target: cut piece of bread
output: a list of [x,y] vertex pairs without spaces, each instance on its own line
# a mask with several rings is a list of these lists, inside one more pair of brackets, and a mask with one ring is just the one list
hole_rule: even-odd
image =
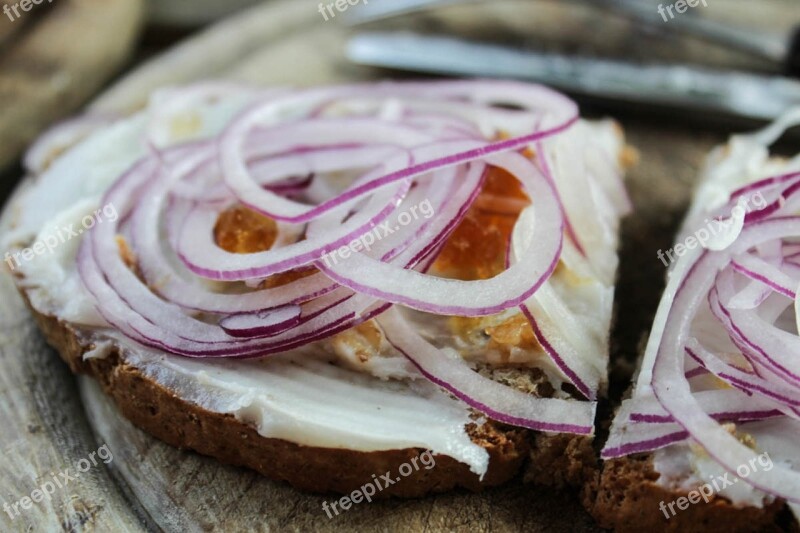
[[[80,134],[70,146],[38,147],[27,179],[9,209],[8,224],[9,265],[16,261],[15,280],[48,341],[75,372],[93,376],[134,425],[176,447],[194,450],[231,464],[244,466],[307,491],[349,493],[387,473],[397,480],[375,496],[415,497],[460,487],[475,490],[504,483],[517,476],[531,482],[560,488],[583,485],[597,467],[591,436],[595,397],[604,394],[608,333],[613,297],[618,222],[627,206],[616,155],[621,155],[624,143],[617,125],[609,121],[595,124],[577,120],[553,150],[560,167],[541,172],[540,183],[554,196],[549,208],[554,222],[560,210],[578,212],[567,244],[554,250],[542,301],[528,304],[544,332],[535,333],[519,305],[488,316],[454,317],[405,308],[408,321],[407,338],[417,336],[446,360],[456,352],[460,373],[442,374],[489,386],[502,408],[494,410],[427,374],[410,349],[407,353],[388,340],[386,323],[358,321],[367,311],[362,306],[336,335],[272,354],[256,344],[270,335],[244,340],[259,347],[256,358],[222,357],[204,341],[190,340],[195,331],[173,330],[131,308],[133,321],[115,320],[115,313],[135,299],[110,299],[117,307],[110,314],[86,274],[103,283],[120,277],[149,292],[144,301],[176,311],[174,321],[201,329],[220,328],[220,316],[241,316],[242,308],[226,313],[175,303],[159,289],[161,282],[193,275],[183,269],[151,280],[137,262],[136,243],[125,226],[112,227],[106,257],[121,264],[115,278],[91,269],[94,242],[78,236],[62,238],[62,228],[79,228],[89,218],[129,221],[130,210],[149,203],[117,198],[119,212],[106,195],[136,161],[161,160],[158,150],[214,147],[201,139],[218,134],[262,93],[256,90],[213,86],[210,97],[199,97],[206,88],[169,91],[136,116],[96,126],[102,131]],[[494,220],[476,240],[492,244],[482,251],[489,269],[516,260],[507,243],[520,248],[525,226],[516,222],[524,202],[516,198],[514,219],[503,202],[509,182],[527,199],[512,175],[481,171],[463,179],[485,203],[475,202]],[[252,230],[261,239],[276,222],[258,214],[246,215],[236,202],[213,226],[214,245],[230,254],[256,253],[236,239]],[[457,279],[460,257],[476,238],[467,231],[483,219],[470,212],[437,256]],[[251,290],[239,281],[214,282],[197,277],[196,286],[230,298]],[[162,328],[174,339],[196,343],[190,353],[138,333],[140,328]],[[427,450],[435,457],[435,468],[401,469]],[[566,349],[567,364],[536,340],[546,336]],[[573,193],[560,207],[546,174]],[[511,155],[524,167],[533,167],[533,147]],[[576,346],[562,330],[559,318],[574,324]],[[48,242],[56,242],[45,262],[38,250]],[[576,151],[586,158],[564,158],[562,150]],[[212,194],[225,193],[225,183],[219,182]],[[280,283],[272,276],[253,285]],[[301,231],[283,246],[298,244]],[[578,413],[582,420],[552,414]],[[544,433],[498,422],[543,429]],[[334,329],[324,322],[314,332]],[[514,127],[530,133],[528,122]],[[233,334],[223,342],[239,345]],[[225,248],[231,235],[236,249]],[[580,207],[597,202],[595,211]],[[342,301],[326,308],[337,312]],[[580,250],[579,235],[589,251]],[[596,176],[579,170],[592,167]]]
[[734,533],[783,531],[782,524],[788,524],[790,520],[783,503],[778,501],[763,508],[735,506],[723,498],[716,498],[707,504],[692,505],[667,519],[659,509],[661,502],[669,503],[686,496],[688,492],[670,490],[656,483],[659,475],[653,468],[651,456],[645,454],[606,461],[601,473],[587,485],[582,496],[584,505],[600,526],[621,532],[660,531],[699,533],[715,531]]
[[[747,477],[760,469],[766,473],[776,468],[797,469],[797,421],[767,400],[770,391],[765,387],[748,390],[749,383],[731,378],[737,386],[731,385],[722,359],[712,354],[721,364],[715,367],[689,353],[675,365],[677,375],[686,381],[688,394],[696,400],[696,409],[704,408],[699,397],[714,407],[715,429],[729,433],[737,442],[727,444],[745,447],[748,454],[757,454],[759,462],[742,462],[739,467],[723,466],[720,449],[705,449],[680,422],[680,409],[667,410],[668,400],[686,397],[673,380],[656,395],[655,367],[660,358],[672,352],[659,343],[676,301],[691,291],[682,291],[701,260],[691,263],[679,259],[673,264],[648,344],[639,362],[634,383],[615,415],[610,437],[603,454],[607,457],[597,475],[583,489],[583,504],[601,526],[623,532],[648,531],[724,532],[800,531],[796,508]],[[768,148],[788,125],[797,124],[800,115],[790,115],[754,135],[734,137],[728,144],[714,150],[708,157],[682,230],[675,240],[676,246],[700,241],[700,228],[711,228],[709,220],[735,218],[735,208],[747,213],[769,206],[764,196],[773,176],[792,176],[800,159],[790,161],[770,156]],[[704,334],[716,344],[716,352],[729,356],[744,368],[751,366],[751,359],[741,355],[741,345],[728,340],[729,334],[707,304],[691,316],[689,337],[701,338]],[[739,239],[735,237],[724,244],[698,248],[698,255],[726,258],[723,254]],[[728,267],[723,263],[709,274],[712,280]],[[761,301],[743,309],[753,311],[771,295],[767,292]],[[728,203],[735,191],[741,191],[732,209]],[[757,414],[763,400],[768,407]],[[759,376],[758,368],[753,366],[752,376]],[[769,220],[770,210],[761,220]],[[659,377],[666,375],[661,365]],[[720,214],[725,207],[731,214]]]
[[[425,451],[413,448],[368,452],[298,445],[286,440],[262,437],[251,425],[236,419],[233,415],[213,412],[187,400],[156,382],[120,357],[116,347],[104,358],[82,358],[93,347],[82,344],[73,326],[38,312],[29,305],[37,323],[49,344],[54,347],[73,372],[92,376],[115,402],[124,416],[141,429],[177,448],[193,450],[228,464],[247,467],[273,479],[285,481],[298,488],[317,493],[348,493],[372,481],[374,473],[397,472],[399,467]],[[421,469],[382,491],[376,497],[416,497],[460,487],[475,491],[505,483],[527,469],[524,480],[560,488],[579,486],[592,476],[597,468],[590,437],[540,433],[489,422],[469,430],[471,439],[490,454],[489,469],[481,480],[467,466],[447,456],[436,456],[436,468]]]

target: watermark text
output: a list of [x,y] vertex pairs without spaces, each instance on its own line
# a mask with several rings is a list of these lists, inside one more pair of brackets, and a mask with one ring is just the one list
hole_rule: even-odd
[[[665,6],[663,4],[659,4],[657,10],[665,22],[667,22],[675,18],[675,14],[673,13],[673,9],[679,14],[685,13],[689,7],[694,8],[701,4],[705,7],[708,7],[707,0],[679,0],[672,4]],[[666,18],[668,14],[670,18]]]
[[736,468],[738,478],[726,472],[721,476],[711,476],[709,482],[689,492],[686,496],[682,496],[671,502],[667,503],[660,501],[659,508],[667,519],[675,516],[677,512],[675,507],[681,511],[688,509],[689,505],[699,503],[701,499],[706,503],[712,500],[715,494],[726,488],[734,485],[741,479],[747,478],[751,473],[757,471],[759,466],[765,472],[771,471],[774,466],[773,462],[768,453],[765,452],[749,460],[749,464],[743,464]]
[[735,220],[743,217],[753,211],[764,209],[768,204],[760,191],[751,196],[739,199],[739,203],[731,210],[731,216],[726,219],[719,219],[705,220],[706,226],[699,229],[692,235],[686,238],[684,242],[675,244],[674,248],[665,251],[658,249],[657,256],[665,266],[669,266],[677,257],[681,257],[689,250],[693,250],[698,246],[705,247],[712,238],[724,234],[732,229]]
[[339,263],[340,260],[345,260],[353,254],[363,250],[370,251],[372,247],[375,243],[396,232],[402,227],[407,226],[413,222],[421,218],[430,219],[434,214],[434,209],[430,201],[426,199],[418,204],[413,206],[397,215],[397,226],[392,226],[390,221],[386,221],[378,225],[370,231],[353,240],[348,244],[325,254],[322,258],[326,266],[330,267]]
[[20,510],[30,510],[35,503],[40,503],[46,499],[50,501],[57,488],[62,489],[72,481],[76,481],[82,474],[88,471],[99,463],[98,459],[106,465],[113,460],[113,455],[107,445],[105,444],[89,454],[87,458],[83,458],[76,462],[74,469],[67,468],[60,472],[49,474],[50,478],[42,483],[28,495],[12,503],[3,502],[3,510],[13,521],[22,514]]
[[[14,4],[3,4],[3,12],[12,22],[18,19],[22,16],[19,11],[20,9],[24,12],[30,12],[34,5],[38,5],[44,2],[44,0],[21,0]],[[53,0],[47,0],[47,3],[52,3]]]
[[332,502],[324,501],[322,507],[329,519],[351,508],[353,504],[357,504],[363,501],[372,502],[372,497],[392,485],[399,482],[404,478],[419,470],[422,465],[427,471],[435,467],[435,458],[429,449],[417,456],[412,457],[410,461],[399,466],[398,471],[400,475],[393,477],[392,472],[388,471],[381,475],[373,474],[371,481],[352,491],[352,493]]
[[319,3],[318,10],[326,22],[327,21],[336,17],[336,12],[343,13],[351,6],[355,6],[361,3],[368,5],[369,0],[335,0],[335,2],[330,2],[326,4],[322,3]]
[[114,205],[110,203],[81,218],[80,227],[76,228],[76,223],[55,229],[57,230],[48,234],[42,239],[35,242],[29,247],[13,252],[6,252],[4,259],[9,268],[13,271],[22,264],[46,253],[52,253],[56,247],[82,234],[104,220],[115,222],[118,218],[118,213]]

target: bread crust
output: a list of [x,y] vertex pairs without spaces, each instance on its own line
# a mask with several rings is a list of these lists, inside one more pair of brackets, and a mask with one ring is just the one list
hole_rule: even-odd
[[[39,328],[74,373],[87,374],[97,379],[105,393],[113,399],[125,417],[142,430],[177,448],[188,449],[213,457],[224,463],[250,468],[269,478],[287,482],[296,488],[315,493],[349,493],[389,471],[394,479],[400,466],[422,453],[423,449],[411,448],[370,452],[299,445],[285,440],[264,437],[251,425],[236,419],[233,415],[212,412],[186,400],[146,376],[136,367],[126,362],[115,347],[106,357],[84,360],[83,354],[91,348],[81,343],[79,332],[72,325],[33,309],[28,302]],[[563,476],[525,476],[531,480],[560,487],[581,485],[595,462],[593,458],[586,464],[586,449],[591,450],[591,438],[568,435],[548,435],[489,422],[481,426],[467,428],[471,439],[488,451],[490,457],[489,468],[482,480],[468,466],[446,456],[435,456],[435,468],[421,468],[378,493],[376,497],[418,497],[461,487],[473,491],[505,483],[518,475],[526,464],[536,464],[538,472],[564,468]]]
[[646,531],[698,533],[716,531],[732,533],[798,531],[797,527],[784,503],[777,501],[761,509],[753,507],[737,507],[724,498],[718,497],[706,503],[702,500],[682,511],[675,507],[676,514],[668,519],[659,507],[661,501],[667,504],[688,493],[670,490],[657,484],[658,474],[654,469],[651,455],[643,454],[606,461],[600,474],[586,486],[582,498],[584,505],[601,527],[612,529],[621,533]]

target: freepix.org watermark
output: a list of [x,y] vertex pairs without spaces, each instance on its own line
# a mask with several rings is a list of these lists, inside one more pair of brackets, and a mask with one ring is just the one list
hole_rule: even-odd
[[767,472],[771,470],[774,466],[773,462],[768,453],[764,452],[756,457],[751,459],[748,464],[743,464],[736,468],[738,477],[734,476],[731,479],[731,474],[726,472],[721,476],[711,476],[708,482],[690,492],[685,496],[680,497],[673,501],[668,503],[661,501],[659,504],[659,508],[668,520],[676,514],[675,506],[681,511],[688,509],[689,505],[699,503],[701,499],[706,503],[713,499],[714,495],[724,489],[735,484],[742,479],[746,478],[752,473],[757,471],[760,467],[762,471]]
[[[13,22],[21,17],[20,9],[24,12],[30,12],[34,5],[42,4],[46,0],[21,0],[14,4],[3,4],[3,13]],[[52,3],[53,0],[47,0],[47,3]]]
[[[708,7],[707,0],[678,0],[678,1],[665,7],[663,4],[659,4],[657,10],[665,22],[667,22],[675,18],[675,14],[673,13],[673,9],[679,14],[685,13],[690,7],[694,8],[701,4],[705,7]],[[668,14],[670,18],[666,18]]]
[[698,245],[704,248],[711,239],[730,230],[736,219],[742,218],[746,214],[763,209],[767,206],[766,200],[760,191],[751,196],[740,199],[739,203],[731,210],[731,216],[726,219],[705,220],[706,226],[699,229],[681,243],[675,244],[674,248],[669,249],[664,252],[660,248],[657,252],[657,256],[665,266],[669,266],[677,257],[681,257],[689,250],[695,249]]
[[409,476],[420,469],[422,465],[427,471],[435,467],[435,458],[429,449],[417,456],[412,457],[409,462],[401,464],[398,470],[399,476],[392,477],[392,472],[388,471],[382,475],[372,474],[372,480],[354,491],[350,494],[332,502],[324,501],[322,507],[329,519],[340,514],[340,507],[342,512],[349,510],[352,506],[366,500],[371,503],[373,496]]
[[430,219],[434,214],[434,209],[430,201],[426,199],[418,204],[400,213],[397,218],[398,226],[392,227],[389,221],[380,224],[370,231],[353,240],[347,245],[332,251],[322,256],[323,260],[328,267],[338,264],[340,260],[345,260],[353,254],[363,250],[370,251],[372,246],[377,242],[399,230],[400,228],[408,225],[412,222],[421,218]]
[[55,248],[71,239],[80,235],[85,231],[106,220],[113,222],[117,220],[118,213],[114,205],[110,203],[98,209],[91,214],[84,216],[80,223],[81,227],[76,228],[74,224],[59,228],[53,233],[48,234],[44,239],[34,242],[30,247],[14,252],[6,252],[4,260],[12,271],[18,267],[24,262],[30,261],[37,256],[52,252]]
[[88,471],[99,463],[98,459],[108,465],[114,458],[106,443],[95,451],[90,453],[87,458],[83,458],[76,462],[73,469],[67,468],[60,472],[48,474],[50,478],[43,482],[29,494],[12,503],[3,502],[3,510],[13,521],[22,514],[20,510],[30,510],[35,503],[40,503],[45,500],[50,500],[56,489],[63,489],[72,481],[77,480],[81,474]]
[[368,6],[369,0],[338,0],[326,4],[322,3],[319,3],[318,10],[326,22],[327,21],[336,17],[336,12],[343,13],[351,6],[355,6],[361,3]]

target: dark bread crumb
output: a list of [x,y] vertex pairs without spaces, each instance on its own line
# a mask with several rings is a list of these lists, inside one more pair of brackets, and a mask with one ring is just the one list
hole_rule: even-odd
[[533,435],[531,450],[532,459],[525,472],[524,481],[559,488],[579,486],[585,483],[597,474],[596,456],[592,445],[593,437],[567,434],[550,435],[539,433]]

